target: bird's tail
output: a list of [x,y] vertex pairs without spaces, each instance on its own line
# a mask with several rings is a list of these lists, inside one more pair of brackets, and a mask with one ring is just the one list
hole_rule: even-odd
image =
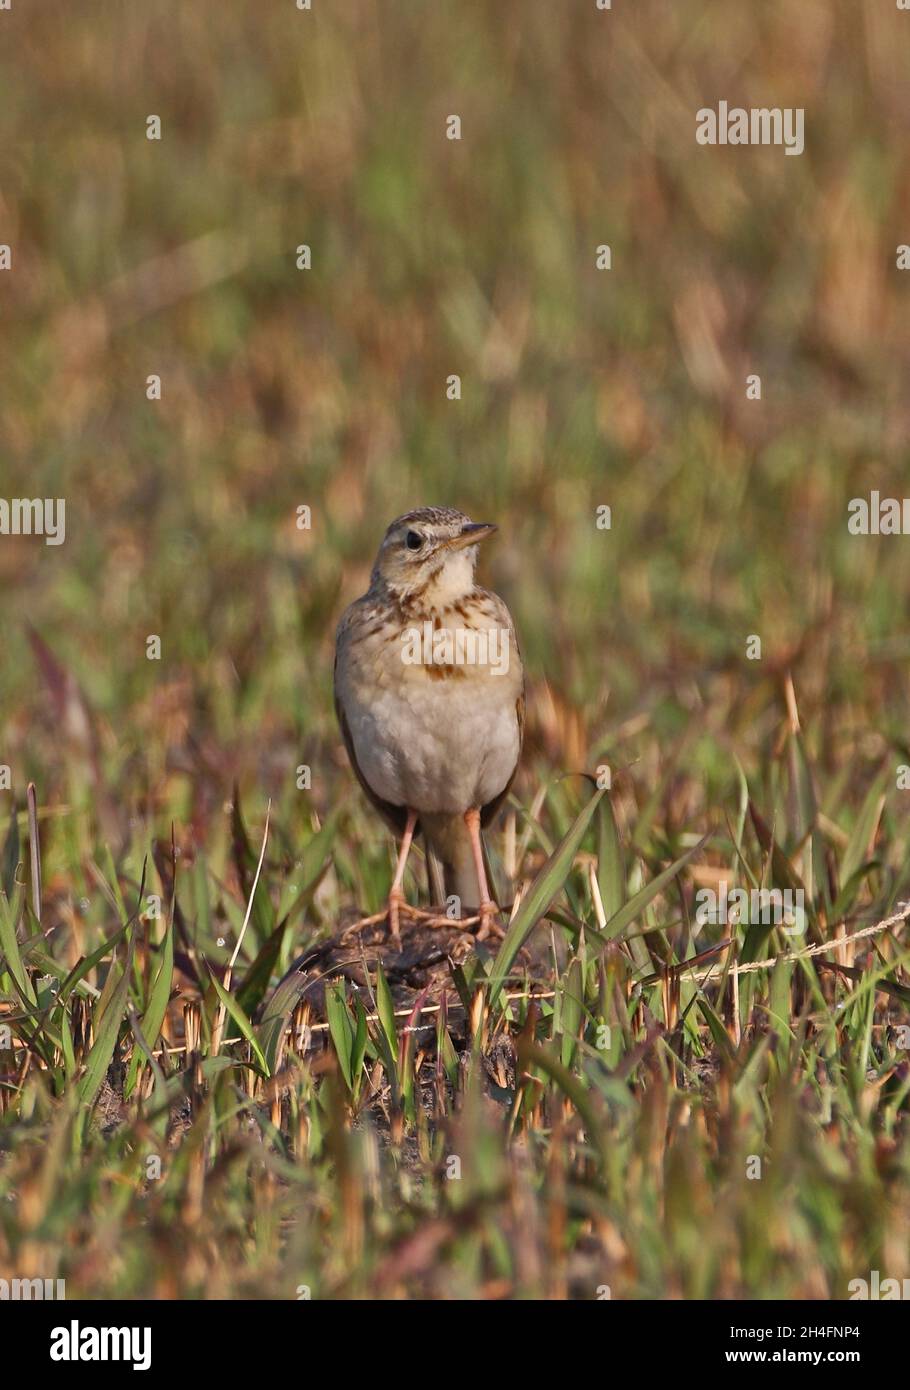
[[458,815],[423,815],[421,819],[421,826],[425,835],[430,877],[431,894],[435,902],[446,903],[453,895],[459,899],[459,915],[468,916],[479,907],[481,896],[480,887],[474,862],[469,832],[462,817]]

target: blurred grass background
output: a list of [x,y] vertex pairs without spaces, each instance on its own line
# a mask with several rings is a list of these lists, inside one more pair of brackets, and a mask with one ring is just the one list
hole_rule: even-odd
[[[691,953],[694,885],[805,880],[818,938],[880,918],[909,894],[910,826],[894,768],[909,759],[907,539],[848,535],[849,499],[910,492],[910,276],[896,270],[896,246],[910,241],[910,18],[887,0],[615,0],[609,12],[586,0],[354,0],[190,5],[15,3],[0,15],[0,243],[12,246],[13,271],[0,274],[0,496],[66,498],[67,543],[0,537],[0,756],[14,782],[1,796],[4,956],[19,936],[36,1002],[31,1014],[4,963],[3,1014],[18,1030],[0,1060],[0,1269],[67,1276],[70,1295],[291,1296],[305,1278],[317,1297],[593,1297],[607,1279],[618,1297],[842,1297],[851,1277],[910,1271],[907,1050],[894,1041],[909,986],[897,932],[810,968],[788,963],[707,992],[672,973]],[[610,921],[684,849],[700,856],[603,946],[585,852],[561,872],[566,897],[534,940],[554,952],[538,1015],[502,1009],[413,1050],[398,1022],[346,1079],[340,1059],[355,1003],[338,994],[331,1041],[266,1076],[243,1044],[211,1045],[219,999],[193,962],[225,967],[242,921],[255,856],[225,812],[237,782],[255,849],[270,796],[272,836],[252,928],[233,983],[253,1014],[302,946],[320,951],[346,915],[382,910],[391,841],[356,789],[331,712],[332,637],[342,606],[363,590],[386,522],[417,504],[451,504],[501,527],[481,571],[515,613],[529,679],[527,754],[511,807],[510,888],[525,887],[576,812],[580,782],[558,777],[606,761],[619,770],[595,846]],[[806,108],[806,150],[698,147],[694,114],[719,102]],[[133,1041],[127,1005],[147,1020],[159,987],[163,1106],[147,1069],[130,1097],[121,1086]],[[27,779],[38,785],[45,909],[39,925],[24,906]],[[120,943],[140,885],[170,901],[172,826],[180,876],[177,929],[145,913]],[[765,939],[740,922],[732,949],[749,960]],[[748,796],[773,829],[776,853],[745,813]],[[772,1157],[762,1185],[742,1179],[755,1153]],[[148,1151],[165,1155],[163,1182],[145,1182]],[[450,1153],[465,1156],[465,1182],[446,1181]],[[436,1111],[417,1103],[435,1067]],[[748,374],[762,376],[762,401],[746,400]],[[299,764],[312,766],[312,790],[295,789]],[[146,660],[148,635],[162,637],[162,661]],[[163,399],[146,400],[148,375],[161,375]],[[599,245],[611,245],[613,269],[595,270]],[[461,116],[463,140],[445,140],[450,114]],[[749,635],[762,637],[762,661],[745,659]],[[445,398],[449,374],[461,375],[462,400]]]
[[[895,269],[895,247],[910,237],[909,18],[878,0],[789,4],[617,2],[605,13],[588,0],[383,5],[361,0],[296,8],[271,5],[18,5],[1,19],[0,239],[13,247],[13,270],[0,281],[0,451],[4,496],[65,496],[68,540],[61,549],[9,537],[0,546],[3,646],[0,680],[4,760],[51,792],[66,754],[54,712],[38,703],[26,619],[80,682],[102,721],[109,774],[158,799],[168,770],[212,753],[221,770],[274,791],[308,755],[318,804],[331,800],[338,757],[329,693],[334,622],[344,602],[362,589],[386,521],[412,505],[449,502],[502,526],[485,574],[514,607],[532,681],[548,680],[572,715],[556,721],[538,706],[550,758],[574,765],[638,715],[675,734],[698,704],[720,701],[747,750],[782,669],[794,665],[802,710],[825,712],[849,737],[859,707],[892,733],[905,724],[907,548],[902,540],[848,537],[846,502],[874,487],[902,496],[910,442],[908,278]],[[806,108],[806,152],[695,145],[695,111],[719,101]],[[763,663],[743,661],[749,633],[763,637]],[[747,373],[762,375],[762,402],[746,401]],[[145,660],[147,634],[162,636],[162,663]],[[162,375],[163,400],[145,400],[148,374]],[[600,243],[612,246],[613,270],[594,269]],[[445,140],[445,118],[461,116],[463,140]],[[446,400],[446,376],[462,376],[462,401]],[[312,531],[295,529],[296,507],[312,507]],[[162,141],[144,138],[150,113],[162,117]],[[295,269],[299,243],[312,247],[312,270]],[[612,531],[595,528],[600,504],[613,508]]]

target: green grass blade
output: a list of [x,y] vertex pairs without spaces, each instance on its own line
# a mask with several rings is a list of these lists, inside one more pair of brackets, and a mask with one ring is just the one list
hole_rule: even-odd
[[213,969],[209,967],[211,982],[218,998],[244,1037],[248,1041],[259,1064],[266,1076],[271,1075],[265,1054],[251,1024],[249,1019],[232,994],[226,990],[218,979]]
[[656,896],[675,878],[690,859],[701,850],[709,837],[706,835],[699,841],[643,887],[609,920],[600,935],[604,939],[613,939],[622,933],[645,909]]
[[[161,952],[160,965],[149,995],[148,1005],[140,1024],[142,1035],[150,1048],[154,1048],[164,1021],[170,996],[173,976],[174,948],[174,928],[172,918],[167,924]],[[124,1090],[124,1097],[130,1096],[135,1084],[141,1059],[141,1053],[134,1050],[130,1063]]]
[[348,1091],[353,1089],[353,1069],[354,1033],[341,984],[334,984],[325,991],[326,1009],[329,1032]]
[[625,901],[626,889],[624,854],[611,800],[608,796],[601,801],[598,831],[598,882],[607,922],[621,910]]
[[513,963],[519,951],[562,887],[570,871],[572,863],[604,794],[600,789],[589,800],[534,880],[505,936],[492,966],[489,988],[489,1001],[492,1006],[498,998]]
[[[14,907],[6,893],[0,890],[0,953],[21,994],[33,1004],[36,1003],[36,996],[30,979],[22,961],[16,930],[18,907]],[[0,974],[3,969],[3,961],[0,959]]]
[[[133,943],[131,939],[126,964],[122,969],[119,978],[107,998],[106,1008],[104,999],[99,1000],[95,1011],[98,1022],[96,1026],[95,1039],[87,1059],[85,1072],[78,1084],[78,1096],[83,1105],[90,1106],[98,1094],[114,1054],[128,998]],[[112,975],[118,967],[112,966]]]

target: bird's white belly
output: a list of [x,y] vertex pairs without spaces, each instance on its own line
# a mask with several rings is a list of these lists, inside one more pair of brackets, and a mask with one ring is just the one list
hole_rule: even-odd
[[491,802],[508,785],[519,756],[519,734],[516,707],[517,693],[510,678],[487,675],[482,678],[434,680],[417,671],[410,680],[397,680],[395,689],[380,683],[366,702],[356,697],[348,703],[346,713],[359,767],[373,791],[386,801],[424,813],[462,814],[465,810]]

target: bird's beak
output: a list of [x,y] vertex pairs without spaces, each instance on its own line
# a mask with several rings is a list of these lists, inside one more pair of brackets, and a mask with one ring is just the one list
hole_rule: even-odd
[[462,548],[475,544],[494,533],[498,528],[494,523],[467,523],[462,528],[461,532],[449,542],[449,547],[455,549]]

